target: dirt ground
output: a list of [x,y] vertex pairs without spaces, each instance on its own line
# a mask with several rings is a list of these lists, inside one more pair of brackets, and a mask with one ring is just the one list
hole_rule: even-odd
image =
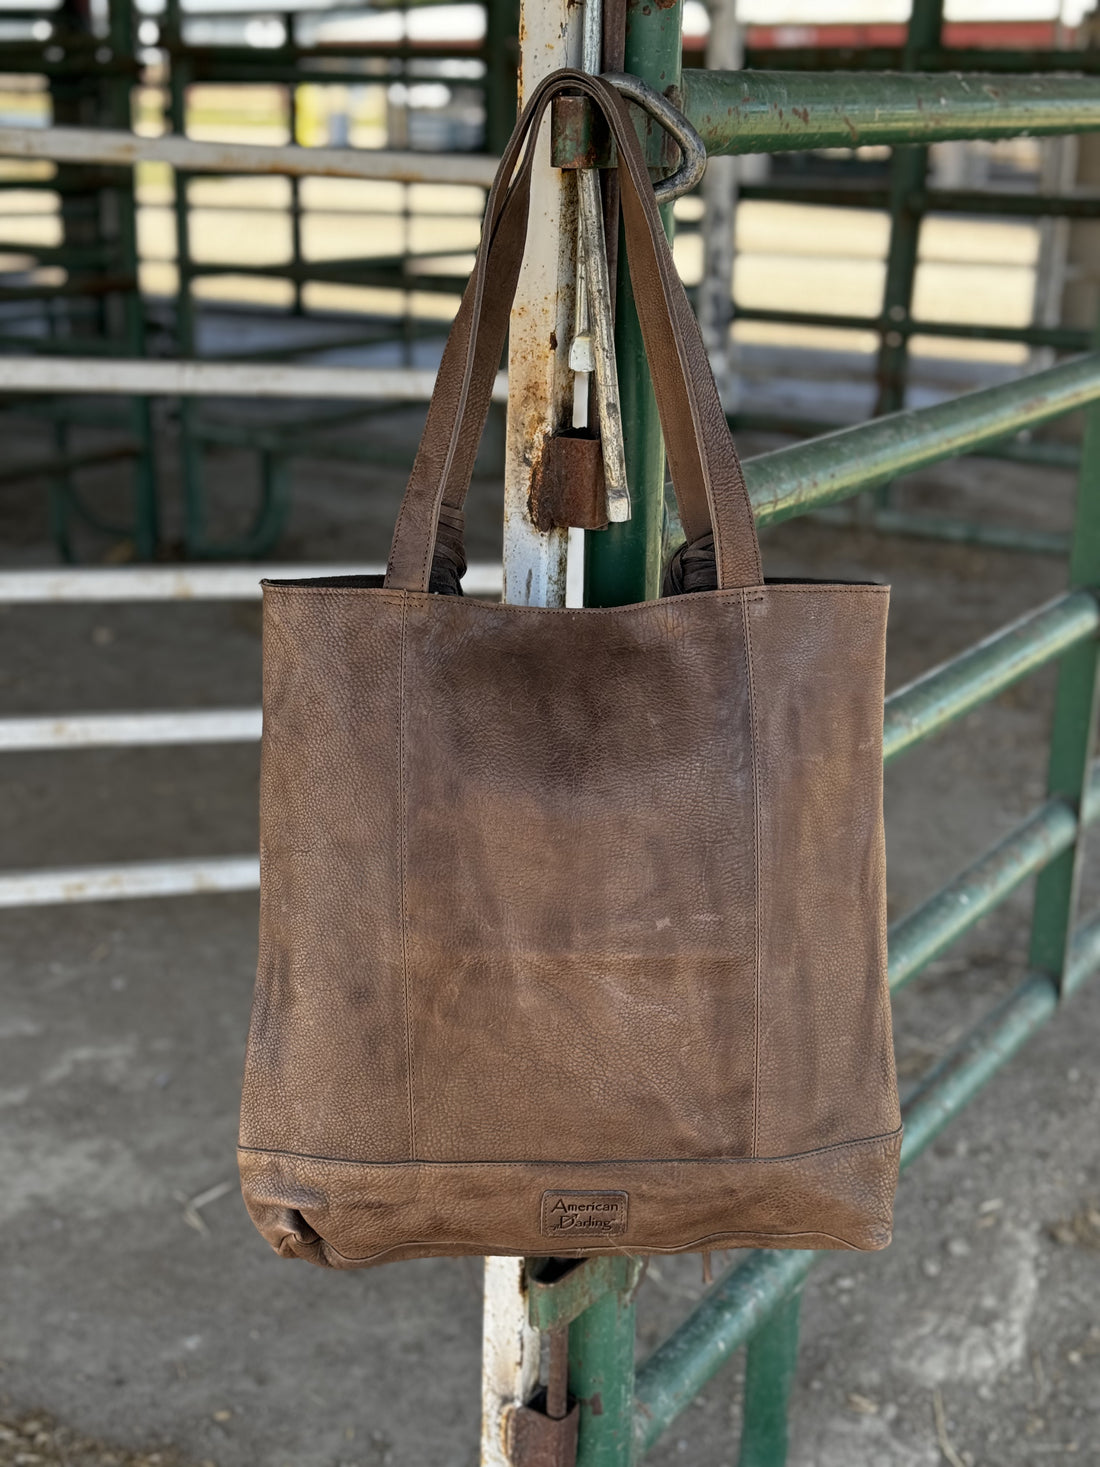
[[[247,894],[11,911],[0,916],[0,1223],[0,1463],[82,1467],[471,1467],[477,1456],[481,1265],[476,1260],[426,1260],[345,1276],[278,1261],[251,1228],[234,1181],[237,1094],[255,958],[256,897]],[[806,1285],[791,1467],[1041,1467],[1047,1463],[1100,1464],[1100,1085],[1096,1065],[1100,982],[1082,992],[939,1139],[901,1182],[895,1242],[884,1255],[824,1259]],[[0,766],[0,865],[8,869],[254,850],[257,756],[254,746],[9,755]],[[239,705],[259,698],[259,607],[240,604],[23,608],[0,610],[0,691],[8,713]],[[1030,679],[888,770],[890,913],[896,918],[1004,832],[1041,798],[1052,678]],[[795,521],[766,535],[768,573],[880,577],[894,584],[888,684],[893,687],[1060,590],[1066,571],[1058,559],[959,547]],[[1024,890],[895,1001],[899,1067],[906,1086],[1024,973],[1030,891]],[[402,481],[398,470],[304,463],[296,473],[296,507],[279,558],[377,560],[384,553]],[[1055,528],[1068,526],[1073,484],[1065,473],[977,459],[926,473],[904,490],[911,503]],[[741,1379],[733,1363],[678,1420],[648,1461],[723,1467],[736,1461]],[[651,1265],[639,1299],[639,1354],[643,1357],[703,1293],[699,1261],[689,1258]],[[9,489],[0,505],[0,559],[7,567],[51,564],[42,484]],[[499,549],[499,511],[488,475],[477,483],[470,543],[478,559]],[[228,453],[211,466],[232,518],[241,462]],[[411,409],[385,428],[407,438],[417,415]]]

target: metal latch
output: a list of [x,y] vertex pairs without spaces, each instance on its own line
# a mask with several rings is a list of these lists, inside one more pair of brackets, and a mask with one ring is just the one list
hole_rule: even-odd
[[[598,171],[593,158],[586,158],[578,169],[578,255],[574,333],[569,352],[569,366],[578,375],[574,395],[574,429],[587,426],[587,393],[589,374],[593,372],[608,522],[623,523],[631,514],[614,343],[614,323]],[[695,128],[671,101],[640,78],[622,72],[606,72],[603,77],[662,126],[679,148],[680,160],[674,171],[655,185],[657,203],[667,204],[700,182],[706,167],[706,147]],[[601,0],[586,0],[583,31],[583,69],[594,74],[600,66],[601,26]],[[590,519],[555,521],[594,529]],[[558,100],[588,106],[583,98]]]
[[[590,372],[595,374],[595,392],[602,456],[607,520],[615,524],[629,520],[631,512],[614,342],[614,326],[599,177],[596,168],[584,168],[577,172],[578,200],[578,259],[575,298],[575,330],[569,353],[569,366],[577,375],[574,396],[574,428],[587,427],[587,391]],[[582,36],[582,70],[594,74],[600,70],[602,41],[602,0],[585,0]]]
[[549,1331],[549,1364],[548,1383],[525,1405],[515,1410],[510,1417],[508,1452],[513,1467],[575,1467],[577,1451],[580,1403],[568,1397],[568,1324]]

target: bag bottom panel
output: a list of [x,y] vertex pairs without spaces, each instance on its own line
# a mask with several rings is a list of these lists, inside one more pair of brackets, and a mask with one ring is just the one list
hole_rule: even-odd
[[239,1158],[245,1200],[255,1224],[278,1253],[330,1267],[355,1268],[426,1256],[493,1255],[581,1257],[611,1253],[638,1255],[754,1247],[877,1250],[889,1244],[901,1141],[899,1131],[782,1158],[570,1163],[533,1162],[409,1163],[371,1164],[241,1148]]

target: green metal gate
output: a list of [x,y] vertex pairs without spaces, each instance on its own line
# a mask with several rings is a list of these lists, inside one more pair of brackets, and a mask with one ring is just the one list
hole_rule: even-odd
[[[891,695],[885,710],[885,760],[893,760],[1036,669],[1057,659],[1059,669],[1046,801],[1014,830],[891,928],[889,970],[893,989],[909,982],[1028,878],[1037,875],[1029,973],[1024,982],[943,1057],[904,1099],[906,1167],[1100,964],[1100,916],[1078,922],[1074,902],[1083,830],[1100,808],[1100,773],[1092,768],[1100,594],[1100,356],[1099,352],[926,409],[901,411],[750,460],[744,467],[760,527],[846,500],[921,467],[996,444],[1072,410],[1087,409],[1076,519],[1066,592]],[[569,1328],[570,1389],[581,1404],[579,1462],[585,1467],[623,1467],[638,1462],[734,1351],[747,1344],[741,1467],[781,1467],[787,1456],[787,1402],[797,1363],[799,1294],[816,1258],[812,1253],[758,1250],[712,1287],[686,1321],[635,1371],[633,1298],[641,1265],[623,1258],[592,1258],[551,1279],[530,1259],[523,1283],[527,1323],[538,1331]],[[895,165],[907,179],[924,147],[938,140],[1100,130],[1100,82],[1083,76],[999,76],[904,73],[680,72],[680,4],[627,7],[626,69],[675,98],[715,155],[880,143],[911,146],[913,163]],[[598,607],[651,598],[658,593],[664,482],[663,445],[628,280],[618,271],[616,343],[634,518],[586,539],[585,602]],[[553,159],[559,167],[580,166],[588,139],[576,124],[553,137]],[[652,161],[661,158],[659,137],[651,137]]]

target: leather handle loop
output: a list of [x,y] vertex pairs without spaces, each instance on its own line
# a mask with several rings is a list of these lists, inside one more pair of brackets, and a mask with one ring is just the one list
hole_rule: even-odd
[[503,347],[525,242],[534,140],[551,97],[564,91],[587,94],[604,114],[617,146],[628,263],[683,527],[690,541],[714,530],[718,586],[732,588],[761,584],[762,573],[751,505],[697,324],[675,268],[640,145],[625,102],[609,82],[580,72],[564,70],[549,75],[534,91],[505,150],[490,196],[477,261],[443,355],[420,446],[397,522],[385,585],[421,592],[428,587],[440,506],[462,508]]

